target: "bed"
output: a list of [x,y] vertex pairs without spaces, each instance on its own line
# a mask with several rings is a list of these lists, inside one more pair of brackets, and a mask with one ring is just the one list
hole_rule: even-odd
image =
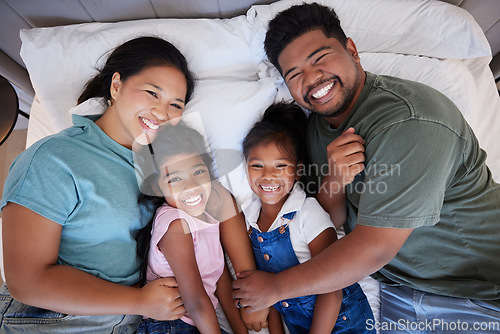
[[[27,68],[36,96],[31,107],[27,146],[46,136],[57,132],[71,125],[70,112],[84,84],[96,71],[104,61],[106,52],[127,40],[137,36],[148,35],[160,36],[172,42],[185,54],[192,70],[198,79],[193,98],[186,107],[185,120],[204,134],[212,150],[234,153],[216,156],[219,179],[234,195],[238,203],[243,206],[248,202],[251,191],[247,183],[240,152],[241,141],[249,129],[271,103],[291,98],[277,70],[267,60],[262,47],[267,23],[278,12],[303,0],[281,0],[268,5],[254,5],[244,14],[228,19],[149,19],[111,23],[87,23],[21,31],[21,56]],[[354,40],[360,53],[362,66],[370,72],[397,76],[425,83],[443,92],[458,106],[477,135],[481,146],[488,154],[487,162],[496,180],[500,182],[500,149],[494,129],[500,129],[500,100],[491,70],[488,65],[492,58],[490,46],[482,30],[469,13],[458,7],[438,1],[418,0],[317,0],[322,4],[332,6],[337,12],[346,34]],[[369,277],[360,282],[377,318],[379,313],[378,283]]]

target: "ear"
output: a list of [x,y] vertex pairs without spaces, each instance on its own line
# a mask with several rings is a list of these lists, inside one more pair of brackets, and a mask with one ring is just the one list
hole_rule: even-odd
[[356,63],[360,63],[360,58],[358,53],[357,48],[353,40],[349,37],[346,42],[346,48],[347,50],[352,56],[356,62]]
[[122,83],[120,73],[116,72],[115,72],[112,77],[110,89],[110,94],[113,99],[116,99],[116,95],[117,95],[121,87]]

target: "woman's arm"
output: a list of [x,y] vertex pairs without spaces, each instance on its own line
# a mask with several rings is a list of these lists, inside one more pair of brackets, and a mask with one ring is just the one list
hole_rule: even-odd
[[177,319],[185,312],[174,280],[168,279],[155,281],[141,289],[129,287],[109,282],[69,266],[56,265],[62,229],[61,225],[43,217],[23,206],[10,202],[3,208],[3,233],[4,263],[6,279],[12,297],[26,304],[68,314],[85,315],[124,314],[139,314],[162,319]]
[[[317,299],[315,304],[312,324],[310,329],[310,333],[318,334],[321,333],[331,333],[335,325],[341,306],[343,295],[342,290],[338,290],[330,293],[322,294],[317,295]],[[332,228],[327,228],[308,244],[311,253],[311,257],[315,256],[330,245],[337,240],[336,230]]]
[[232,298],[232,286],[231,288],[232,280],[229,271],[226,265],[224,267],[224,271],[217,283],[216,295],[222,307],[225,314],[234,333],[248,333],[247,327],[243,322],[240,316],[239,309],[235,307],[234,301]]
[[186,310],[198,329],[202,333],[220,333],[220,329],[214,307],[210,299],[205,290],[196,260],[193,241],[191,233],[185,233],[190,230],[186,222],[180,219],[176,219],[170,225],[158,244],[159,247],[175,274],[179,286],[179,290]]

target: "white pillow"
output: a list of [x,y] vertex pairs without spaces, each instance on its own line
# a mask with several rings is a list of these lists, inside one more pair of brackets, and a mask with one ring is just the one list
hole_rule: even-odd
[[195,89],[192,100],[187,104],[183,119],[194,128],[206,136],[209,145],[215,157],[216,173],[222,184],[232,192],[238,204],[242,204],[249,200],[251,193],[246,177],[246,171],[241,150],[242,141],[250,129],[262,116],[266,108],[273,103],[280,80],[275,80],[271,78],[266,78],[256,81],[236,81],[204,80],[198,83]]
[[[251,42],[254,48],[263,48],[263,42],[269,21],[278,13],[293,5],[314,2],[334,8],[347,36],[352,38],[356,44],[359,52],[386,52],[419,55],[440,58],[462,58],[491,57],[490,46],[481,28],[467,11],[459,7],[438,0],[303,0],[282,0],[271,4],[254,6],[247,12],[247,16],[253,27]],[[256,59],[266,59],[262,49],[260,53],[253,53]]]
[[56,27],[21,30],[20,36],[22,41],[21,56],[27,67],[37,97],[42,104],[51,114],[67,116],[66,112],[74,106],[87,80],[97,73],[97,68],[101,68],[107,57],[107,53],[127,40],[140,36],[159,36],[173,43],[186,57],[190,68],[198,79],[258,80],[258,71],[252,59],[249,44],[250,25],[244,15],[230,19],[153,19],[112,23],[89,23]]

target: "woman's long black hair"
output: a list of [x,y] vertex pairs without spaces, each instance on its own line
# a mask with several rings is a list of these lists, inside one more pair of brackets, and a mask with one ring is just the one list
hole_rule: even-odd
[[111,99],[110,90],[112,77],[115,72],[118,72],[122,81],[126,81],[130,77],[150,67],[167,65],[175,67],[183,73],[186,79],[187,85],[187,90],[185,100],[186,104],[191,97],[194,89],[195,79],[192,73],[189,71],[186,59],[178,49],[172,44],[160,38],[154,37],[140,37],[130,40],[119,46],[110,54],[104,66],[99,73],[87,82],[83,92],[78,99],[78,105],[90,98],[97,97],[102,97],[107,100]]

